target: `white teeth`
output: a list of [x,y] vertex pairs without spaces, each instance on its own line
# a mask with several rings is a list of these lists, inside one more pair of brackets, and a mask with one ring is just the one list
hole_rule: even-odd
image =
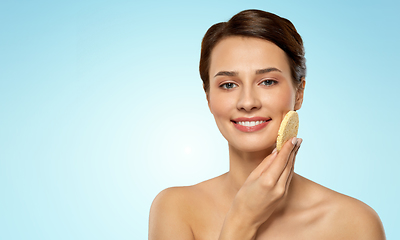
[[240,125],[250,127],[258,125],[267,121],[238,121],[240,122],[236,122]]

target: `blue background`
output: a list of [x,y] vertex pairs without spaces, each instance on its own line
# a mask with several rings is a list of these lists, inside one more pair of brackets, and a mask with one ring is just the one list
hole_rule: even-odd
[[400,239],[398,230],[399,200],[399,110],[400,18],[398,12],[400,5],[395,1],[248,1],[139,1],[2,1],[0,6],[0,239],[147,239],[149,206],[157,193],[166,187],[194,184],[228,171],[228,150],[226,141],[220,134],[208,109],[198,70],[200,43],[203,35],[212,24],[226,20],[243,9],[256,8],[272,12],[292,21],[302,36],[305,43],[308,72],[304,104],[299,112],[301,124],[299,136],[305,139],[296,162],[297,173],[330,188],[361,200],[375,209],[382,219],[388,239]]

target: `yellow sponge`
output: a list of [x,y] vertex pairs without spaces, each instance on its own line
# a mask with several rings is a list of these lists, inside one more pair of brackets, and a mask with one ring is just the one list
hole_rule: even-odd
[[291,139],[292,137],[296,137],[298,132],[299,123],[299,119],[298,115],[296,111],[289,111],[285,116],[281,123],[278,133],[277,142],[276,147],[279,152],[287,140]]

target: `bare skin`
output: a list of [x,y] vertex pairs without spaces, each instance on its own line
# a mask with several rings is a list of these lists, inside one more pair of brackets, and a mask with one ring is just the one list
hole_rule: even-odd
[[[291,78],[289,65],[285,53],[277,46],[267,41],[254,38],[230,37],[223,40],[213,49],[210,67],[210,91],[206,94],[210,109],[221,132],[229,143],[230,167],[229,172],[217,177],[192,186],[170,188],[163,191],[155,198],[150,211],[149,240],[165,239],[184,240],[263,239],[349,239],[378,240],[385,239],[384,231],[378,215],[364,203],[326,188],[294,173],[294,166],[296,155],[303,140],[294,138],[287,142],[279,153],[273,151],[279,126],[285,114],[290,110],[299,110],[302,105],[305,81],[302,82],[300,88],[294,86]],[[269,119],[268,125],[260,130],[252,132],[244,132],[237,129],[231,120],[240,117],[264,117]]]

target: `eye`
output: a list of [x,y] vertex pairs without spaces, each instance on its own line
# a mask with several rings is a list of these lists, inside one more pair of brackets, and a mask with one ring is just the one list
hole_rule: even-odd
[[231,89],[238,86],[237,85],[237,84],[230,82],[222,84],[221,83],[220,87],[226,89]]
[[277,83],[277,81],[269,79],[267,80],[265,80],[261,82],[261,85],[269,86],[273,85]]

